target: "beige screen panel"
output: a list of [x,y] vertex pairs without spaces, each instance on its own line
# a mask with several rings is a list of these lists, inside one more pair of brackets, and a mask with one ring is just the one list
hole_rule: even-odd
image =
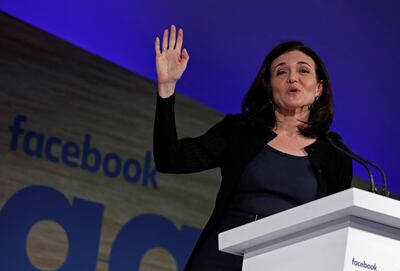
[[[21,266],[26,270],[85,270],[134,270],[140,266],[140,270],[176,270],[182,268],[193,244],[211,212],[219,183],[219,172],[215,170],[194,174],[178,175],[158,173],[154,167],[152,155],[152,133],[156,96],[156,84],[7,15],[0,13],[0,209],[0,270],[13,270]],[[221,114],[177,94],[176,111],[179,137],[195,136],[202,133],[222,118]]]

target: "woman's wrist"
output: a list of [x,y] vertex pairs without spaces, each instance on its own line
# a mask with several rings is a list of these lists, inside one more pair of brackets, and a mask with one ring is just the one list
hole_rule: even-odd
[[176,83],[177,82],[171,82],[167,83],[158,83],[158,90],[159,96],[163,98],[167,98],[173,95],[175,91]]

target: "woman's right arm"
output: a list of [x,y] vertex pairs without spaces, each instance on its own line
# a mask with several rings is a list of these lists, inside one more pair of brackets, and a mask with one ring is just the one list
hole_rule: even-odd
[[228,117],[213,127],[200,137],[178,139],[176,129],[174,108],[175,94],[175,87],[177,82],[181,77],[186,68],[189,57],[186,48],[182,50],[183,38],[183,30],[180,28],[177,34],[175,26],[171,26],[171,32],[168,38],[168,29],[164,30],[162,44],[160,49],[160,41],[158,36],[155,41],[156,63],[158,82],[158,89],[156,113],[154,127],[154,159],[156,167],[160,172],[171,173],[185,173],[196,172],[218,166],[226,143],[225,135],[226,131],[226,125]]
[[224,150],[227,144],[227,137],[231,115],[227,115],[224,119],[215,125],[204,134],[198,137],[192,138],[185,138],[179,139],[176,130],[174,111],[174,105],[175,95],[165,98],[157,97],[157,103],[154,127],[154,135],[153,154],[156,167],[158,171],[166,173],[189,173],[196,172],[220,166],[223,158]]

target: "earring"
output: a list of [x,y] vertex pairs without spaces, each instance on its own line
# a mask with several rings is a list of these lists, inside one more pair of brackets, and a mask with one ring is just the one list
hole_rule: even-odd
[[318,103],[320,96],[317,95],[317,97],[316,95],[313,102],[310,106],[310,110],[314,110],[318,108],[319,106],[319,101]]
[[275,105],[272,99],[270,97],[269,102],[270,106],[272,111],[275,111]]

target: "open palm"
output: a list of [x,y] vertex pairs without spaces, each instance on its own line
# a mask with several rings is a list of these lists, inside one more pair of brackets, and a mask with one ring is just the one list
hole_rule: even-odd
[[187,66],[189,56],[186,49],[182,50],[183,38],[183,30],[179,29],[178,33],[176,32],[176,28],[173,24],[171,27],[170,36],[168,29],[164,30],[162,42],[162,46],[160,49],[160,39],[157,37],[155,41],[156,61],[156,65],[158,80],[158,84],[175,84],[181,77]]

